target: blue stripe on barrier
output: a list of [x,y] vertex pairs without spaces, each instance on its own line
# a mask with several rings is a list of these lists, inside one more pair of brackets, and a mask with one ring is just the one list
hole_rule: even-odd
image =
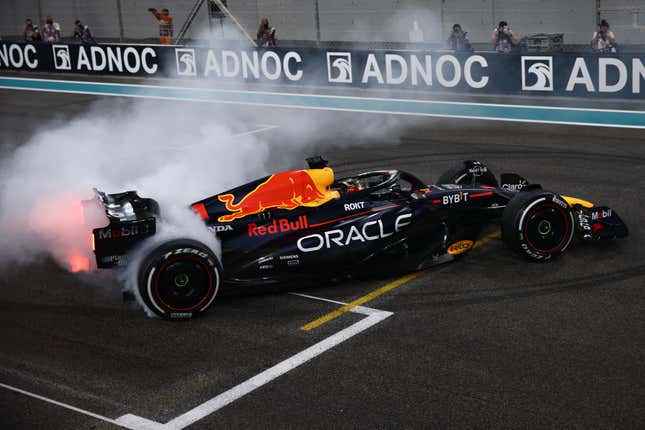
[[171,99],[221,103],[263,105],[283,107],[377,113],[386,113],[419,116],[431,116],[476,119],[597,126],[635,128],[645,128],[645,112],[595,109],[474,103],[357,97],[230,90],[107,83],[19,78],[0,78],[0,88],[52,92],[64,92],[84,94]]

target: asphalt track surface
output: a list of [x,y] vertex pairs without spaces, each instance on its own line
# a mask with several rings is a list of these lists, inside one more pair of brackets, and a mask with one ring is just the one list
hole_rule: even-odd
[[[614,207],[630,228],[630,238],[600,246],[574,245],[561,259],[544,264],[530,264],[517,257],[498,238],[488,241],[457,262],[431,269],[362,305],[370,308],[392,312],[391,316],[192,424],[190,429],[237,428],[645,428],[645,364],[645,216],[641,196],[645,187],[645,132],[637,130],[427,119],[408,119],[354,145],[326,145],[324,133],[312,137],[339,174],[389,167],[407,170],[430,182],[459,159],[481,159],[495,172],[515,171],[548,188]],[[366,316],[349,311],[307,332],[300,328],[342,305],[288,294],[294,291],[347,304],[399,279],[399,275],[383,278],[225,293],[213,309],[200,318],[186,323],[171,323],[148,318],[132,304],[124,304],[118,283],[70,274],[49,261],[3,270],[0,288],[0,429],[104,429],[120,427],[111,421],[128,413],[163,424],[254,376],[361,321]],[[4,152],[27,142],[35,129],[56,118],[73,118],[97,100],[92,96],[1,91],[0,114]],[[277,126],[266,139],[290,139],[288,129],[302,114],[277,110]],[[320,113],[318,119],[341,128],[373,118],[357,114]],[[275,153],[272,164],[291,164]],[[82,410],[72,410],[51,400]]]

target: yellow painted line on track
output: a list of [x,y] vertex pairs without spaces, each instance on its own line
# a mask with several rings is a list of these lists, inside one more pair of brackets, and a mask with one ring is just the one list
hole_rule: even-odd
[[474,248],[482,246],[494,239],[501,237],[501,231],[498,230],[482,238],[475,243],[473,247]]
[[[419,271],[404,276],[349,303],[299,328],[304,331],[310,331],[348,312],[355,307],[362,305],[394,289],[399,287],[420,276],[428,271]],[[474,244],[473,249],[484,245],[492,240],[501,236],[501,232],[497,231],[486,236],[479,240]]]
[[312,330],[334,319],[356,307],[361,305],[402,285],[422,275],[426,271],[419,271],[404,276],[356,300],[345,305],[340,308],[325,315],[301,327],[301,330],[308,331]]

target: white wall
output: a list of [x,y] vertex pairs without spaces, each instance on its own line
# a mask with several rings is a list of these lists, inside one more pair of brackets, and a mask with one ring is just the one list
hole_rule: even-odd
[[[543,32],[565,34],[565,44],[587,44],[596,26],[596,0],[326,0],[318,0],[321,36],[322,41],[385,41],[404,42],[409,40],[409,31],[414,20],[418,22],[427,42],[440,43],[445,40],[453,23],[460,23],[467,32],[472,42],[487,43],[494,26],[503,18],[521,36]],[[20,35],[26,16],[38,21],[39,4],[43,19],[49,13],[62,25],[63,35],[71,35],[73,21],[78,18],[90,26],[97,37],[117,38],[119,34],[116,0],[0,0],[0,35]],[[314,0],[228,0],[229,7],[247,31],[254,37],[260,18],[266,16],[277,29],[278,40],[316,40]],[[148,7],[169,8],[174,19],[175,33],[179,31],[196,0],[121,0],[125,38],[149,38],[158,36],[158,24],[147,11]],[[601,0],[601,15],[608,19],[620,43],[645,43],[645,0]],[[203,6],[188,37],[196,37],[201,29],[207,28],[207,8]],[[632,9],[640,9],[642,30],[632,28]]]

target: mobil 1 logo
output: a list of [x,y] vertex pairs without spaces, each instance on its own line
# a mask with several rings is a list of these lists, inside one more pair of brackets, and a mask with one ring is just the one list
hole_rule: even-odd
[[553,91],[553,57],[549,56],[522,56],[521,60],[522,84],[522,90],[527,91]]

